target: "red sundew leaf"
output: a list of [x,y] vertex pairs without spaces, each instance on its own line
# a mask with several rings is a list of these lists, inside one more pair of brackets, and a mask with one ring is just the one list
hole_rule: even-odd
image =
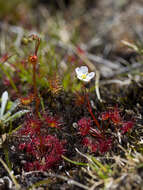
[[60,128],[58,127],[62,124],[59,122],[59,119],[55,117],[51,116],[44,116],[44,119],[45,123],[49,126],[47,127],[56,128]]
[[84,138],[83,141],[83,145],[89,147],[89,150],[90,148],[91,152],[95,152],[94,153],[98,151],[102,154],[106,153],[111,148],[112,144],[112,140],[111,138],[107,139],[100,139],[92,140],[88,138]]
[[98,147],[97,143],[93,143],[89,138],[84,138],[82,142],[84,146],[86,146],[90,148],[91,152],[96,152],[98,148]]
[[83,118],[78,121],[79,130],[81,135],[84,136],[88,134],[91,128],[91,122],[92,122],[90,118],[83,117]]
[[40,131],[41,126],[42,124],[40,120],[36,119],[28,119],[28,121],[24,124],[23,129],[21,129],[20,133],[23,135],[34,135],[39,133]]
[[30,143],[27,143],[26,145],[26,149],[25,149],[29,156],[29,152],[33,157],[33,161],[32,163],[28,162],[25,167],[27,168],[25,169],[29,171],[32,170],[41,170],[43,171],[48,169],[59,163],[59,162],[62,158],[62,156],[65,152],[64,145],[65,142],[60,142],[59,139],[54,136],[50,135],[46,135],[48,136],[37,136],[33,138],[31,138]]
[[25,171],[30,171],[34,170],[34,166],[33,163],[29,162],[28,162],[24,164],[24,167]]
[[31,143],[30,144],[29,142],[26,146],[26,151],[29,153],[33,153],[33,149],[34,151],[33,146]]
[[107,111],[108,112],[104,112],[101,114],[101,118],[104,122],[104,120],[108,120],[110,116],[109,112]]
[[56,73],[54,73],[53,76],[52,76],[48,79],[50,91],[51,91],[52,95],[59,95],[63,88],[60,76]]
[[82,142],[84,146],[89,148],[91,151],[92,153],[92,149],[94,153],[95,148],[94,144],[93,144],[91,139],[84,137],[86,138],[83,138]]
[[122,131],[122,135],[123,134],[130,131],[133,127],[134,123],[133,121],[126,121],[128,122],[124,122],[121,128]]
[[85,139],[84,137],[82,141],[83,145],[87,146],[92,144],[91,143],[89,139],[85,137]]
[[18,148],[20,149],[18,150],[25,150],[23,149],[27,146],[26,145],[25,143],[21,143]]
[[107,150],[108,152],[110,148],[111,150],[112,143],[112,139],[110,138],[108,139],[99,139],[98,142],[98,148],[100,153],[103,154],[107,152]]
[[95,151],[96,153],[98,149],[98,145],[96,144],[91,144],[91,151],[95,153]]
[[21,104],[25,105],[29,105],[34,99],[34,95],[32,94],[31,94],[27,97],[21,97],[20,100]]
[[90,129],[90,126],[84,126],[86,127],[81,127],[79,128],[80,132],[81,135],[84,136],[88,134]]
[[75,104],[76,106],[80,106],[84,104],[85,102],[85,95],[82,94],[77,91],[75,93]]
[[122,121],[122,117],[120,115],[119,111],[117,107],[115,107],[113,111],[109,111],[109,118],[111,119],[113,123],[117,125],[121,123]]

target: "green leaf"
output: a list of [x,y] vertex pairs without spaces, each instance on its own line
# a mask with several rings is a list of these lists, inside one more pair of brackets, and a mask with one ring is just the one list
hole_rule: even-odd
[[62,158],[71,163],[77,165],[87,166],[89,164],[80,162],[73,161],[66,157],[62,155]]
[[3,93],[1,99],[1,106],[0,115],[0,119],[2,117],[5,111],[6,106],[8,101],[8,92],[6,91],[4,92]]
[[3,121],[3,123],[8,123],[6,122],[12,121],[18,118],[19,118],[26,113],[31,112],[28,110],[22,110],[20,111],[19,111],[13,115],[8,118],[8,119]]

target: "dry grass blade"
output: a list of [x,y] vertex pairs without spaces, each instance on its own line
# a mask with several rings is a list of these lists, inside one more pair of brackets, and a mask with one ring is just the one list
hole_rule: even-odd
[[12,180],[16,187],[16,189],[21,189],[21,187],[18,183],[15,177],[9,169],[3,160],[0,158],[0,161],[4,167],[7,171]]

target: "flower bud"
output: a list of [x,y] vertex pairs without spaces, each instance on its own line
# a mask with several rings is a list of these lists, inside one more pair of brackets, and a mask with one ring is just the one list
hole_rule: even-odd
[[36,55],[32,55],[34,56],[29,56],[29,62],[33,64],[36,64],[37,63],[37,59],[38,59]]

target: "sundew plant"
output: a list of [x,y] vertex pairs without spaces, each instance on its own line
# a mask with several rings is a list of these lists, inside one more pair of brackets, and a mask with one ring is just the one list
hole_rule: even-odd
[[[69,156],[71,151],[68,147],[73,146],[68,139],[68,136],[78,142],[77,147],[75,143],[75,148],[82,146],[84,153],[102,155],[114,149],[116,138],[121,143],[122,136],[129,134],[136,123],[132,117],[127,119],[120,109],[117,104],[110,108],[104,108],[104,111],[100,111],[93,105],[93,101],[90,96],[93,91],[96,98],[96,86],[94,85],[97,73],[96,70],[89,72],[88,64],[83,66],[76,67],[76,61],[70,66],[72,72],[66,72],[64,73],[58,64],[53,49],[51,53],[54,59],[52,60],[48,54],[50,60],[46,60],[47,55],[42,52],[45,50],[44,43],[36,34],[25,37],[24,46],[30,47],[30,45],[35,49],[29,53],[24,53],[25,57],[18,59],[16,56],[16,61],[7,55],[2,57],[1,61],[3,65],[5,78],[3,82],[13,92],[12,96],[18,96],[18,105],[22,108],[29,110],[25,110],[17,112],[18,117],[26,113],[27,113],[21,121],[21,126],[13,126],[14,132],[10,133],[13,140],[14,137],[18,139],[17,143],[14,145],[18,154],[23,154],[25,160],[21,165],[21,167],[25,172],[30,171],[47,171],[55,168],[65,160],[74,163]],[[1,120],[2,124],[6,123],[10,126],[10,121],[17,116],[3,116],[4,111],[8,97],[7,92],[5,92],[2,97]],[[75,109],[77,115],[75,118],[71,119],[73,127],[69,126],[67,119],[68,113],[64,113],[64,110],[72,104],[70,112]],[[66,86],[70,85],[73,90],[68,91],[72,94],[67,96],[67,91],[64,87],[66,81],[64,78],[73,75],[73,80],[71,77]],[[9,61],[10,67],[6,66],[7,61]],[[103,103],[98,100],[103,107]],[[7,162],[11,162],[10,161],[7,157]],[[30,44],[28,43],[34,43],[35,45]]]
[[[45,1],[29,3],[16,1],[8,7],[0,0],[0,12],[2,7],[6,10],[0,13],[0,20],[4,19],[0,24],[0,92],[1,96],[0,101],[0,162],[1,166],[0,175],[0,189],[5,189],[14,190],[21,189],[26,190],[41,189],[60,190],[65,189],[74,190],[72,189],[99,190],[108,189],[112,190],[116,189],[123,190],[142,189],[143,149],[143,136],[142,131],[143,121],[142,119],[143,115],[142,50],[142,45],[136,40],[131,40],[128,35],[129,40],[124,40],[121,37],[112,42],[116,38],[110,34],[115,30],[113,21],[109,21],[117,15],[107,17],[111,10],[110,5],[104,0],[95,4],[80,0],[77,2],[64,1],[48,2],[48,9]],[[119,3],[112,3],[119,13],[126,9],[127,3],[119,1]],[[101,8],[107,5],[109,12],[105,12],[108,22],[104,23],[100,14]],[[99,27],[94,28],[93,21],[98,22]],[[13,15],[13,5],[17,11]],[[98,14],[93,9],[97,10],[96,5],[99,9]],[[9,10],[11,14],[3,14]],[[138,31],[134,31],[138,36],[140,27]],[[129,18],[124,16],[123,20]],[[116,41],[121,42],[120,46]]]

